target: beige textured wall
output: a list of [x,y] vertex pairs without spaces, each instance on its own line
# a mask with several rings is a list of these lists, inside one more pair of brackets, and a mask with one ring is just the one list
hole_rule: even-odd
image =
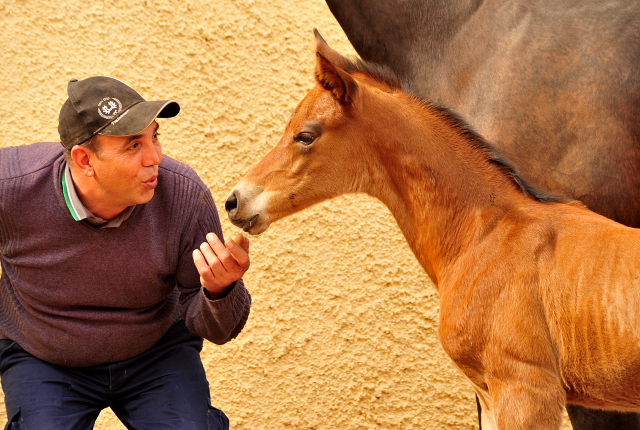
[[[262,236],[252,239],[252,266],[245,279],[254,301],[249,323],[239,338],[221,348],[207,343],[202,355],[210,382],[213,404],[227,412],[234,429],[477,429],[473,392],[444,354],[437,340],[438,294],[417,263],[385,206],[365,196],[346,196],[327,202],[276,224]],[[354,52],[323,0],[250,0],[180,1],[158,0],[101,1],[0,0],[0,146],[20,145],[43,140],[57,140],[57,113],[66,96],[66,84],[69,79],[104,74],[126,81],[148,99],[172,97],[182,104],[180,117],[162,122],[161,136],[165,153],[192,165],[210,187],[219,208],[235,182],[276,143],[293,108],[312,85],[312,27],[317,27],[332,46],[345,53]],[[124,429],[108,409],[99,417],[96,429]],[[226,237],[236,232],[220,210]]]

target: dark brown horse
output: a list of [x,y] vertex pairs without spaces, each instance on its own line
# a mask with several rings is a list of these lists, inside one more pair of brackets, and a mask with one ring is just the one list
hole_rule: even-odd
[[[485,0],[325,0],[358,53],[365,60],[390,67],[419,94],[454,109],[516,165],[526,179],[541,189],[570,196],[584,202],[590,209],[630,226],[640,227],[640,1],[581,0],[505,1]],[[640,429],[640,416],[633,414],[602,413],[569,406],[568,411],[575,430]]]
[[439,336],[444,349],[473,386],[483,407],[482,426],[488,430],[560,429],[565,402],[613,410],[640,411],[640,230],[629,228],[586,209],[582,204],[538,193],[478,135],[452,113],[407,93],[394,77],[364,63],[352,62],[332,51],[317,34],[317,83],[295,110],[278,145],[243,178],[225,204],[232,222],[252,234],[262,233],[272,222],[324,200],[349,192],[366,192],[389,206],[411,248],[440,293]]

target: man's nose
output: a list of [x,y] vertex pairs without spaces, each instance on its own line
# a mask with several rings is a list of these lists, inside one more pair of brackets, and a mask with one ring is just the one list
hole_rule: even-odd
[[162,153],[161,148],[159,144],[153,144],[151,142],[145,145],[144,162],[145,166],[155,165],[159,164],[162,158]]

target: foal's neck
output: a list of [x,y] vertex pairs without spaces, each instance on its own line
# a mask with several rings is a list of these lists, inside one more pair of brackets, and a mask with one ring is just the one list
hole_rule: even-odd
[[[378,155],[370,168],[371,187],[367,192],[385,203],[393,214],[417,258],[436,285],[446,274],[447,269],[488,226],[495,225],[507,212],[528,199],[513,180],[496,163],[492,162],[472,135],[461,128],[453,117],[443,116],[442,112],[420,104],[408,96],[396,94],[393,98],[401,101],[390,105],[378,105],[383,115],[369,114],[369,118],[378,118],[377,124],[367,124],[372,133],[367,137]],[[386,118],[387,124],[381,123],[380,118]]]

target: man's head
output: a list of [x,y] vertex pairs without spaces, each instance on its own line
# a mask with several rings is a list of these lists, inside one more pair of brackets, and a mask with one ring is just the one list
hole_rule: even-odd
[[92,213],[105,219],[110,219],[129,206],[145,203],[152,198],[157,184],[158,166],[163,156],[158,138],[157,117],[174,117],[179,111],[179,105],[174,101],[157,101],[147,102],[132,89],[118,80],[105,77],[94,77],[79,81],[72,80],[68,86],[69,98],[60,110],[59,129],[62,144],[65,148],[65,155],[70,163],[74,184],[82,202]]
[[97,76],[80,80],[72,79],[67,85],[68,98],[60,110],[58,129],[62,145],[69,151],[73,146],[86,142],[98,134],[110,136],[129,136],[137,134],[148,127],[157,117],[164,118],[169,118],[179,114],[180,107],[177,102],[171,100],[151,101],[145,101],[136,91],[117,79],[101,76]]

